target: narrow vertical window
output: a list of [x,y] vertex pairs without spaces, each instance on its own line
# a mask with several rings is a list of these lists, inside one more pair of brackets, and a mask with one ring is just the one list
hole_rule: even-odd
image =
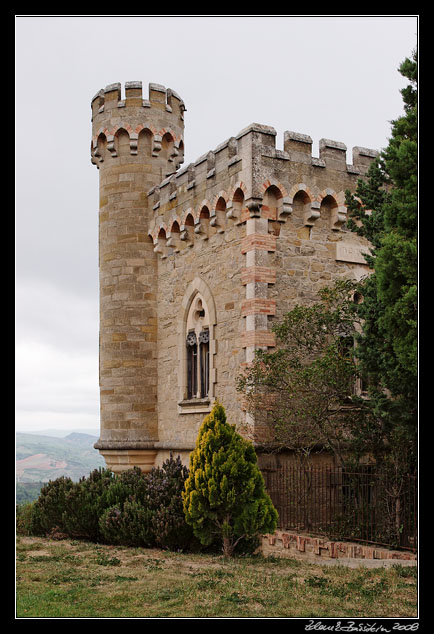
[[208,396],[209,388],[209,329],[205,329],[199,334],[200,366],[200,397],[204,398]]
[[197,394],[197,340],[196,333],[193,331],[188,333],[186,344],[187,346],[187,397],[190,399],[195,398]]

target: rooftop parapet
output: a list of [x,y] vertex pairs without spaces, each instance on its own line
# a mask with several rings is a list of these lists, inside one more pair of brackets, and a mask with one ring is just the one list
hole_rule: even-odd
[[[220,144],[213,150],[202,155],[194,162],[187,165],[171,176],[169,189],[169,178],[159,184],[158,194],[155,198],[156,209],[168,199],[168,193],[170,188],[170,199],[176,198],[177,187],[186,186],[188,190],[196,187],[200,182],[210,179],[218,172],[229,168],[249,155],[244,153],[242,145],[245,138],[251,134],[251,146],[257,155],[293,162],[304,163],[315,168],[329,168],[339,171],[346,171],[352,174],[362,174],[366,172],[373,159],[378,155],[377,151],[368,148],[358,147],[353,147],[353,166],[346,163],[347,146],[341,142],[323,138],[319,143],[319,158],[312,156],[312,138],[308,135],[290,131],[284,131],[284,150],[276,150],[275,143],[277,134],[274,127],[253,123],[236,134]],[[153,195],[156,188],[152,188],[147,194]]]
[[319,142],[319,159],[324,162],[326,166],[337,171],[349,171],[352,173],[359,173],[359,170],[349,169],[346,160],[346,154],[347,148],[345,144],[341,142],[328,139],[321,139]]
[[[91,102],[92,120],[91,162],[99,168],[108,157],[115,158],[122,154],[130,156],[137,156],[146,151],[150,143],[152,158],[162,158],[163,162],[159,169],[153,168],[155,176],[147,182],[154,182],[164,176],[175,171],[183,162],[184,140],[184,102],[174,90],[155,83],[149,83],[147,98],[144,98],[141,81],[128,81],[124,87],[124,98],[122,98],[122,87],[119,82],[108,85],[94,96]],[[119,138],[129,136],[129,143],[120,143]]]
[[99,113],[115,108],[120,108],[132,106],[139,107],[155,107],[168,112],[179,110],[179,114],[183,119],[183,114],[186,109],[183,100],[174,90],[155,83],[149,83],[147,99],[143,97],[141,81],[131,81],[125,83],[125,99],[122,99],[121,88],[121,83],[113,83],[98,91],[91,101],[92,114],[94,116]]
[[378,151],[367,148],[357,146],[353,148],[352,153],[353,161],[353,165],[362,169],[362,171],[366,171],[369,167],[373,160],[375,160],[379,154]]

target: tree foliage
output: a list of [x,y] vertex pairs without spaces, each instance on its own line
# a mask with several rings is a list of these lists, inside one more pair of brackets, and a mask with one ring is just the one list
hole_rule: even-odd
[[374,272],[364,282],[361,289],[365,300],[360,304],[358,314],[364,326],[357,342],[357,357],[361,370],[369,380],[369,395],[372,408],[381,419],[390,439],[390,446],[401,453],[400,461],[408,465],[416,460],[418,343],[417,324],[417,209],[418,192],[417,126],[417,55],[415,51],[410,59],[406,58],[398,70],[410,83],[401,90],[404,103],[404,114],[393,122],[388,145],[371,166],[365,182],[359,181],[355,194],[347,193],[347,202],[350,218],[348,228],[368,238],[373,246],[367,260]]
[[351,280],[340,280],[334,286],[321,289],[317,303],[310,306],[296,306],[273,326],[277,343],[276,349],[270,351],[258,350],[255,359],[248,369],[239,377],[237,389],[244,395],[246,408],[268,433],[263,442],[270,449],[289,449],[307,459],[313,450],[326,449],[332,451],[342,465],[348,452],[351,431],[361,424],[361,420],[365,414],[363,402],[353,401],[354,385],[359,372],[354,360],[353,350],[357,324],[357,315],[354,297],[359,285]]
[[223,405],[217,403],[211,412],[204,420],[199,431],[195,448],[190,457],[190,472],[185,484],[183,495],[184,510],[187,523],[192,526],[195,534],[203,545],[209,545],[217,540],[222,543],[224,556],[231,556],[239,540],[253,538],[259,533],[273,532],[277,525],[277,513],[265,488],[263,477],[258,467],[256,454],[252,443],[237,433],[234,426],[228,423]]
[[75,483],[69,478],[61,477],[43,486],[38,499],[17,516],[17,527],[21,533],[42,535],[55,533],[93,541],[132,546],[158,547],[176,550],[197,549],[199,545],[193,534],[191,527],[185,522],[182,493],[189,470],[182,464],[179,456],[175,459],[172,454],[160,467],[155,467],[148,473],[144,473],[136,466],[117,475],[107,469],[97,469]]

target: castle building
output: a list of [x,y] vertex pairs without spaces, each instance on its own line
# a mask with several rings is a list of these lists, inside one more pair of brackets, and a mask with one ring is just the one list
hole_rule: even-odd
[[[127,82],[123,99],[119,82],[108,86],[93,98],[91,160],[99,170],[100,376],[101,429],[97,447],[111,469],[117,473],[136,465],[146,471],[163,462],[172,452],[186,461],[195,444],[198,428],[217,397],[224,406],[229,420],[246,429],[246,415],[236,388],[236,378],[258,349],[276,346],[270,325],[297,304],[314,302],[319,289],[340,278],[359,278],[368,272],[363,254],[368,242],[346,229],[345,190],[354,191],[359,178],[363,177],[378,152],[361,147],[352,148],[352,164],[347,164],[344,143],[321,138],[318,157],[312,157],[312,140],[308,135],[284,131],[283,149],[276,149],[275,128],[253,123],[184,168],[184,102],[175,91],[152,83],[145,97],[141,82]],[[259,425],[248,416],[247,427],[254,441],[261,437]]]

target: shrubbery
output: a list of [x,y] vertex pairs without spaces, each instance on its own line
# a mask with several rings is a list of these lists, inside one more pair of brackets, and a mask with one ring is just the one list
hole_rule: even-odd
[[218,403],[202,424],[195,449],[190,458],[191,471],[183,465],[179,456],[175,459],[172,455],[160,466],[145,474],[137,466],[118,475],[107,469],[97,469],[77,482],[65,477],[61,477],[43,486],[39,498],[34,502],[17,509],[17,530],[19,534],[86,539],[95,542],[118,545],[166,548],[172,550],[216,550],[223,545],[224,555],[232,555],[237,547],[240,552],[251,552],[256,547],[259,533],[275,530],[277,513],[264,487],[264,480],[259,470],[253,445],[242,438],[226,420],[224,408]]
[[62,477],[50,482],[43,487],[38,500],[17,509],[17,531],[21,534],[33,535],[62,534],[72,538],[80,538],[98,542],[131,546],[158,547],[174,549],[186,549],[198,546],[192,530],[185,522],[181,494],[189,471],[183,466],[179,457],[174,459],[172,455],[161,467],[153,468],[150,473],[144,474],[137,466],[118,475],[107,469],[98,468],[75,484],[71,479]]

